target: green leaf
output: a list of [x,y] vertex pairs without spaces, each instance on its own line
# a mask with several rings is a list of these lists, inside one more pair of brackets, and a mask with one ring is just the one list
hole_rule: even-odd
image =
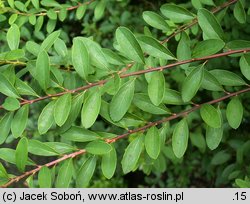
[[[7,148],[0,148],[0,159],[1,159],[7,162],[12,164],[16,164],[16,159],[15,157],[16,153],[14,152],[17,152],[13,149]],[[27,164],[28,165],[34,165],[34,162],[32,160],[28,159]]]
[[22,172],[25,170],[25,167],[27,163],[28,159],[28,142],[27,138],[23,137],[24,138],[20,139],[16,148],[15,158],[16,160],[16,165],[18,169]]
[[56,102],[54,108],[54,117],[55,121],[58,126],[62,126],[66,121],[69,115],[71,108],[71,96],[70,92],[59,97]]
[[143,14],[143,18],[146,23],[155,28],[159,29],[163,31],[168,31],[170,30],[170,26],[167,24],[163,17],[156,13],[151,11],[144,11]]
[[31,139],[33,140],[29,140],[28,151],[32,154],[42,156],[55,156],[59,154],[58,152],[57,152],[52,148],[48,145],[44,143],[37,140]]
[[29,105],[27,104],[23,106],[16,112],[16,113],[12,121],[11,126],[11,130],[14,137],[17,138],[21,136],[26,127],[28,120],[29,109]]
[[86,160],[80,168],[77,175],[76,180],[76,186],[79,188],[84,188],[88,186],[89,182],[93,175],[96,167],[96,163],[97,159],[96,156],[91,156]]
[[240,0],[238,1],[237,1],[234,7],[234,8],[233,12],[234,16],[238,22],[242,24],[246,23],[246,14],[244,9],[243,4],[241,0]]
[[204,75],[201,86],[202,88],[212,91],[224,91],[223,87],[221,85],[217,79],[208,71],[205,68],[204,71]]
[[19,98],[20,97],[17,91],[8,79],[1,73],[0,74],[0,92],[7,96],[15,98]]
[[211,55],[216,53],[220,51],[225,45],[225,44],[222,40],[216,39],[208,39],[210,40],[205,40],[198,43],[196,45],[193,50],[192,55],[193,58],[198,58]]
[[101,19],[103,17],[106,5],[106,1],[104,0],[102,0],[98,2],[94,10],[94,19],[97,21]]
[[78,20],[82,19],[86,11],[87,7],[87,5],[85,4],[83,4],[77,8],[76,13],[76,17]]
[[60,142],[46,142],[44,143],[53,149],[57,152],[61,154],[64,154],[77,150],[76,148],[68,144]]
[[[188,35],[184,32],[182,32],[180,41],[179,42],[177,48],[177,58],[179,61],[184,60],[186,60],[191,59],[191,54],[192,52],[190,46],[190,40]],[[180,64],[181,68],[185,69],[189,67],[189,63],[185,64],[181,65]]]
[[172,145],[173,151],[176,157],[179,158],[183,157],[184,154],[186,150],[188,145],[189,132],[188,123],[187,125],[187,121],[185,118],[178,122],[174,130],[172,138]]
[[168,104],[176,105],[180,105],[184,103],[182,99],[181,94],[177,91],[171,89],[165,88],[165,93],[163,99],[163,103]]
[[98,139],[98,135],[94,132],[84,129],[85,128],[75,127],[74,126],[70,128],[70,129],[60,135],[64,138],[64,139],[72,141],[81,142],[86,142],[93,141]]
[[95,89],[94,91],[90,92],[83,105],[81,113],[81,120],[83,127],[88,128],[92,126],[95,122],[99,114],[101,105],[101,94],[99,90]]
[[53,114],[54,110],[55,101],[52,101],[46,105],[39,116],[38,121],[38,131],[41,135],[46,133],[50,128],[54,122],[54,118]]
[[122,118],[126,113],[128,110],[133,99],[134,93],[135,83],[135,79],[131,79],[131,80],[122,85],[120,89],[118,91],[113,97],[109,106],[109,110],[111,119],[116,122],[122,119]]
[[63,132],[64,132],[70,128],[73,123],[77,118],[80,112],[82,105],[85,93],[86,92],[84,92],[80,94],[75,96],[74,98],[73,96],[72,103],[70,113],[68,117],[68,118],[64,124],[60,129],[61,134]]
[[211,12],[203,8],[198,10],[198,21],[199,25],[201,28],[204,34],[207,38],[208,39],[223,39],[224,37],[224,33],[221,27],[216,18]]
[[184,102],[188,102],[195,96],[199,89],[200,88],[204,73],[204,69],[203,66],[205,65],[201,65],[196,68],[194,68],[190,74],[186,77],[182,85],[182,91],[181,89],[182,98]]
[[211,161],[211,164],[214,165],[220,165],[228,161],[231,157],[231,155],[225,151],[223,150],[221,151],[220,151],[214,155]]
[[218,128],[221,127],[222,123],[221,125],[221,118],[220,114],[212,105],[208,104],[205,104],[201,106],[200,113],[202,118],[206,124],[214,128]]
[[236,179],[235,182],[238,187],[243,188],[250,188],[250,181],[240,179]]
[[23,95],[27,95],[39,97],[38,95],[28,84],[21,80],[17,78],[16,78],[15,82],[15,86],[19,94]]
[[223,127],[218,128],[214,128],[207,125],[206,128],[206,142],[209,149],[212,150],[216,149],[219,145],[222,139],[223,135]]
[[159,157],[161,146],[161,140],[160,135],[158,129],[154,126],[148,130],[146,135],[145,138],[145,147],[146,151],[151,158],[153,159],[157,159],[158,155]]
[[49,19],[56,20],[57,18],[57,14],[53,9],[49,9],[47,12],[47,17],[48,15]]
[[157,72],[159,71],[152,73],[151,78],[148,84],[148,94],[150,99],[154,105],[158,106],[163,100],[163,99],[165,92],[165,78],[162,72]]
[[116,167],[117,163],[117,156],[115,148],[112,145],[111,151],[110,151],[107,153],[103,155],[102,156],[101,167],[103,175],[108,179],[112,178],[115,172]]
[[6,170],[2,164],[1,162],[0,164],[0,176],[1,180],[3,178],[5,178],[9,179],[9,176]]
[[122,57],[115,52],[109,49],[105,48],[102,49],[105,56],[105,57],[110,64],[117,65],[123,65],[125,64]]
[[16,110],[20,108],[20,104],[19,100],[18,100],[15,98],[11,97],[7,97],[2,105],[5,110],[12,111]]
[[89,73],[91,73],[90,64],[90,60],[89,51],[85,45],[81,40],[76,38],[76,39],[73,40],[72,55],[72,62],[74,67],[76,71],[82,78],[86,79]]
[[142,135],[138,135],[127,147],[124,154],[121,162],[122,166],[122,167],[124,174],[126,174],[133,170],[135,168],[140,156],[143,149],[144,143],[144,139]]
[[162,104],[159,106],[155,106],[150,100],[147,94],[141,93],[137,94],[136,93],[133,99],[133,104],[139,108],[140,109],[146,112],[158,115],[161,115],[169,113],[169,110]]
[[250,55],[243,55],[240,59],[240,66],[241,72],[244,76],[245,77],[249,80],[250,80]]
[[45,90],[49,87],[50,83],[50,62],[49,57],[46,51],[41,51],[38,55],[38,57],[36,61],[36,78],[39,84],[43,90]]
[[58,175],[56,181],[55,187],[58,188],[68,188],[69,186],[73,175],[74,169],[72,158],[70,158],[63,162],[63,163],[60,168],[58,172]]
[[230,71],[217,69],[215,69],[209,72],[219,81],[221,85],[230,86],[239,86],[246,85],[246,82],[240,77],[236,74]]
[[8,30],[6,38],[7,36],[7,42],[9,46],[9,47],[11,50],[15,50],[18,49],[20,40],[20,32],[19,28],[16,24],[12,24],[10,28]]
[[40,45],[32,41],[28,41],[26,44],[26,47],[27,51],[36,56],[38,56],[38,55],[40,51]]
[[41,52],[45,50],[46,51],[48,51],[53,45],[58,38],[61,32],[60,30],[56,31],[55,31],[49,35],[47,37],[43,42],[41,45],[40,52],[41,50]]
[[31,0],[32,3],[35,8],[38,9],[40,8],[39,1],[40,0]]
[[116,39],[120,48],[120,50],[119,51],[129,58],[135,61],[136,62],[144,64],[144,56],[141,48],[133,33],[128,29],[124,27],[119,27],[116,31]]
[[54,46],[54,47],[56,51],[60,56],[65,57],[67,56],[68,52],[67,47],[64,41],[59,38],[55,41]]
[[95,141],[88,143],[86,147],[85,148],[88,153],[96,155],[101,155],[109,153],[112,149],[112,146],[109,144],[103,141],[99,140]]
[[148,36],[141,36],[136,39],[138,39],[143,51],[151,56],[158,58],[166,59],[167,60],[176,59],[172,53],[165,47],[163,45],[153,38]]
[[14,113],[12,112],[8,112],[10,113],[7,113],[1,118],[0,123],[0,128],[1,132],[0,137],[0,144],[3,144],[8,136],[10,131],[11,125],[13,118]]
[[236,129],[240,126],[243,116],[243,107],[241,102],[238,97],[234,97],[228,104],[226,110],[226,116],[229,124],[232,128]]
[[180,6],[179,6],[172,4],[164,4],[160,9],[163,15],[167,17],[172,21],[176,23],[180,23],[190,21],[194,19],[194,15],[186,9]]
[[41,189],[42,188],[51,188],[52,184],[52,178],[51,171],[48,167],[44,166],[40,169],[40,170],[38,174],[38,183]]
[[[104,54],[100,45],[92,40],[88,38],[80,37],[78,37],[74,39],[79,39],[83,42],[87,49],[89,53],[90,57],[90,61],[92,65],[98,67],[100,69],[104,70],[108,70],[109,68],[109,64]],[[90,69],[92,73],[94,70]]]

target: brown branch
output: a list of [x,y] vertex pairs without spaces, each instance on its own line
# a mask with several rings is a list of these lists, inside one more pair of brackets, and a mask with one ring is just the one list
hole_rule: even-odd
[[[178,118],[181,117],[187,116],[188,114],[197,110],[200,109],[203,104],[214,104],[225,100],[234,96],[235,96],[248,92],[250,92],[250,88],[248,85],[248,88],[235,92],[229,94],[222,97],[202,104],[198,104],[194,106],[194,107],[182,112],[176,114],[172,114],[172,116],[163,119],[155,122],[151,122],[147,125],[133,130],[129,130],[126,134],[119,135],[112,139],[106,139],[105,141],[108,143],[113,143],[130,135],[135,133],[142,132],[143,132],[149,128]],[[87,153],[87,151],[83,149],[81,150],[80,150],[64,156],[58,159],[38,167],[32,170],[28,171],[21,175],[13,178],[7,183],[1,186],[1,187],[5,188],[18,181],[36,173],[44,166],[49,167],[53,166],[67,159],[76,157],[77,156]]]
[[206,102],[202,104],[197,104],[193,107],[187,110],[176,114],[172,114],[171,116],[161,120],[155,122],[151,122],[147,125],[130,131],[124,134],[118,136],[114,138],[108,140],[107,142],[110,143],[116,142],[118,140],[126,137],[134,133],[141,132],[143,132],[149,128],[175,119],[181,117],[183,117],[187,115],[192,112],[196,111],[196,110],[200,109],[203,104],[215,104],[219,102],[223,101],[234,96],[235,96],[248,92],[250,92],[250,87],[247,88],[236,92],[235,92],[228,94],[220,98],[212,100],[213,101]]
[[[230,50],[223,53],[216,54],[204,57],[198,58],[194,58],[192,59],[179,61],[168,65],[153,68],[145,69],[147,70],[142,70],[126,74],[124,74],[120,75],[120,78],[125,78],[127,77],[140,75],[151,72],[158,71],[162,71],[162,70],[171,68],[175,67],[179,65],[185,64],[193,62],[201,61],[205,61],[205,60],[217,58],[234,54],[241,53],[245,53],[250,52],[250,48],[245,48],[247,49],[234,50]],[[70,93],[76,93],[82,91],[87,90],[93,87],[97,86],[101,86],[108,82],[110,80],[106,79],[108,80],[102,80],[94,83],[90,83],[87,85],[74,89],[61,92],[54,94],[43,96],[35,99],[22,101],[20,104],[21,105],[30,104],[47,99],[54,97],[58,97],[65,94]],[[3,109],[3,107],[1,104],[0,109]]]
[[[198,23],[198,21],[197,17],[193,19],[191,23],[185,24],[176,29],[177,30],[173,32],[169,37],[162,41],[160,42],[163,44],[167,42],[171,39],[177,35],[190,28]],[[237,2],[239,0],[229,0],[229,1],[224,3],[217,7],[210,11],[213,13],[216,13],[229,6]]]
[[[20,11],[16,12],[15,10],[10,10],[13,12],[20,15],[29,16],[35,15],[36,16],[46,16],[47,14],[47,12],[35,13],[30,13],[18,12]],[[74,6],[72,6],[65,9],[68,11],[74,10],[76,9],[82,5],[88,5],[95,1],[96,0],[90,0],[90,1],[82,3],[78,3],[78,5]],[[60,12],[60,8],[59,10],[55,10],[56,13],[59,13]]]
[[62,157],[58,159],[41,166],[39,166],[36,168],[32,170],[28,171],[21,175],[13,178],[11,178],[9,182],[1,186],[3,188],[5,188],[16,182],[17,182],[22,179],[34,174],[38,172],[42,167],[47,166],[45,167],[50,167],[55,165],[67,159],[76,157],[77,156],[81,155],[87,152],[85,151],[87,150],[82,149],[82,150],[77,151],[67,155],[65,155]]

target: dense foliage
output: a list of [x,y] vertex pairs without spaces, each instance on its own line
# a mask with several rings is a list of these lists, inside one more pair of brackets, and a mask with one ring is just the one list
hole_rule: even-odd
[[0,127],[0,186],[5,187],[11,186],[22,187],[163,187],[250,187],[250,136],[250,110],[248,105],[250,101],[250,53],[250,2],[245,0],[194,0],[190,1],[104,0],[66,0],[62,1],[48,0],[30,0],[26,1],[0,0]]

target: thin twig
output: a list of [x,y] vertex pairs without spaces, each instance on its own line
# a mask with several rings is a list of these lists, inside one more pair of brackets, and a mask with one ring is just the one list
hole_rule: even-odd
[[[11,10],[12,12],[18,14],[18,15],[29,16],[35,15],[36,16],[46,16],[47,14],[47,12],[35,13],[30,13],[18,12],[20,11],[16,12],[15,10]],[[78,3],[78,5],[74,6],[72,6],[65,9],[68,11],[74,10],[76,9],[83,5],[88,5],[95,1],[96,0],[90,0],[90,1],[82,3]],[[60,9],[54,11],[57,13],[58,13],[62,10]]]
[[[140,132],[144,132],[146,130],[151,127],[156,126],[181,117],[184,117],[193,112],[199,109],[200,109],[203,104],[215,104],[219,102],[223,101],[234,96],[235,96],[248,92],[250,92],[250,87],[247,88],[239,91],[237,91],[229,94],[222,97],[202,104],[196,105],[193,107],[189,109],[182,112],[176,114],[172,114],[171,116],[155,122],[151,122],[145,126],[131,130],[130,129],[127,133],[120,135],[118,135],[114,138],[104,140],[108,143],[113,143],[130,135],[136,133]],[[40,166],[32,170],[26,172],[19,176],[13,178],[7,183],[1,186],[1,187],[5,188],[18,181],[36,173],[44,166],[49,167],[53,166],[67,159],[76,157],[77,156],[87,153],[88,152],[84,149],[83,149],[64,156],[58,159],[48,163]]]
[[[191,23],[183,25],[176,29],[177,30],[173,32],[169,37],[162,41],[160,42],[163,44],[167,42],[171,39],[177,35],[190,28],[198,23],[198,21],[197,17],[193,19]],[[224,3],[215,8],[210,12],[215,13],[216,13],[229,6],[237,2],[239,0],[231,0],[229,1]]]
[[[194,58],[192,59],[179,61],[168,65],[152,68],[147,69],[125,74],[120,75],[120,78],[124,78],[132,76],[142,75],[143,74],[157,71],[161,71],[165,69],[169,69],[175,67],[179,65],[190,63],[192,62],[203,61],[210,59],[217,58],[234,54],[241,53],[245,53],[250,52],[250,48],[245,48],[247,49],[234,50],[230,50],[223,53],[216,54],[204,57],[198,58]],[[54,97],[58,97],[68,93],[76,93],[78,92],[87,90],[93,87],[100,86],[102,86],[109,81],[108,78],[107,80],[103,80],[96,82],[74,89],[61,92],[40,97],[39,97],[35,99],[23,101],[19,104],[21,105],[30,104],[47,99]],[[0,109],[3,109],[3,107],[1,104]]]

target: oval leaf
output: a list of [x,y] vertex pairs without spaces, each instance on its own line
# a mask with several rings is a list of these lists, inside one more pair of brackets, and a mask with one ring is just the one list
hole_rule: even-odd
[[123,84],[116,94],[113,97],[109,106],[109,110],[111,119],[116,122],[122,119],[122,118],[126,113],[128,110],[133,99],[134,93],[135,84],[135,80],[133,79],[127,82],[128,83]]
[[168,104],[176,105],[180,105],[184,103],[182,99],[181,94],[177,91],[170,89],[166,88],[165,91],[165,93],[163,99],[163,103]]
[[85,45],[84,44],[80,39],[75,39],[73,40],[72,55],[72,62],[74,67],[76,71],[82,78],[86,79],[89,73],[91,72],[90,67],[90,61],[89,52]]
[[169,60],[170,59],[176,59],[172,53],[165,47],[163,45],[153,38],[148,36],[141,36],[136,39],[138,39],[141,46],[144,52],[150,55],[155,57]]
[[199,89],[200,88],[203,77],[204,70],[203,65],[201,65],[194,69],[193,69],[191,73],[187,76],[182,85],[182,91],[181,89],[182,98],[184,102],[189,102],[195,95]]
[[16,112],[16,113],[12,121],[11,126],[11,130],[14,137],[17,138],[21,136],[26,127],[28,119],[29,107],[29,105],[27,104],[23,106]]
[[3,144],[8,136],[10,131],[12,121],[14,113],[12,112],[8,112],[10,113],[7,113],[1,118],[0,123],[0,128],[1,132],[0,137],[0,144]]
[[208,148],[212,150],[216,149],[219,145],[222,139],[223,133],[223,127],[218,128],[214,128],[207,125],[206,130],[206,141]]
[[239,86],[246,85],[246,82],[240,77],[236,74],[232,72],[225,70],[215,69],[209,72],[219,81],[221,85],[230,86]]
[[96,120],[99,114],[101,106],[101,94],[99,90],[95,90],[91,92],[90,92],[83,105],[83,107],[81,113],[81,120],[83,127],[88,128],[92,126]]
[[74,169],[72,158],[70,158],[63,162],[63,163],[60,168],[58,172],[58,175],[56,181],[55,187],[58,188],[68,188],[69,186],[73,175]]
[[245,77],[249,80],[250,80],[250,55],[243,55],[240,59],[240,66],[241,72],[244,76]]
[[183,157],[184,154],[186,150],[188,145],[189,131],[188,125],[186,120],[185,118],[178,122],[174,130],[172,138],[172,145],[173,151],[176,157],[179,158]]
[[119,27],[116,31],[116,39],[120,47],[120,51],[126,56],[135,61],[139,63],[144,63],[144,56],[141,48],[133,33],[128,29],[124,27]]
[[33,140],[29,140],[28,151],[32,154],[42,156],[55,156],[59,154],[58,152],[57,152],[52,148],[48,145],[44,143],[37,140],[31,139]]
[[15,159],[16,157],[16,165],[21,172],[23,172],[25,169],[26,163],[27,165],[28,157],[28,141],[24,136],[18,143],[18,144],[16,148]]
[[38,121],[38,131],[41,135],[46,133],[50,128],[54,122],[54,115],[53,117],[54,107],[55,101],[52,101],[46,105],[39,116]]
[[0,92],[7,96],[15,98],[19,98],[19,95],[17,91],[11,83],[4,75],[0,73]]
[[154,12],[150,11],[144,11],[143,14],[143,18],[146,23],[155,28],[165,31],[169,31],[170,29],[169,25],[166,22],[163,17],[162,17],[158,14]]
[[184,8],[183,7],[172,4],[164,4],[160,9],[163,15],[167,17],[171,20],[176,23],[180,23],[192,20],[194,19],[194,15],[190,12]]
[[38,56],[36,63],[36,79],[43,90],[46,90],[50,84],[50,66],[49,57],[47,53],[48,52],[43,51],[39,53]]
[[38,181],[40,188],[51,188],[52,184],[52,180],[51,177],[52,179],[51,171],[48,167],[44,166],[40,169],[40,170],[38,174]]
[[160,153],[161,144],[161,140],[160,135],[158,129],[154,126],[148,130],[148,131],[145,137],[145,147],[146,151],[148,154],[152,159],[157,159]]
[[48,36],[43,42],[41,45],[40,50],[41,51],[46,50],[44,51],[48,51],[52,46],[58,38],[61,32],[60,30],[56,31],[55,31],[49,35]]
[[97,160],[96,156],[92,156],[87,159],[80,168],[77,175],[76,180],[76,186],[79,188],[84,188],[88,186],[89,182],[93,175],[96,167],[96,160]]
[[112,147],[111,151],[110,151],[107,153],[103,155],[102,156],[101,168],[104,176],[108,179],[112,178],[115,172],[116,167],[117,163],[117,156],[115,148],[111,146]]
[[202,8],[203,9],[199,9],[198,12],[197,16],[198,18],[198,23],[207,39],[223,39],[224,34],[222,29],[216,18],[211,12],[207,10]]
[[20,32],[19,28],[16,24],[12,24],[10,28],[8,30],[6,38],[7,36],[7,42],[11,50],[15,50],[18,49],[20,40]]
[[238,97],[234,97],[228,104],[226,110],[226,116],[229,124],[232,128],[236,129],[240,126],[243,116],[243,107],[241,102]]
[[221,118],[220,114],[212,105],[208,104],[205,104],[201,106],[200,113],[202,118],[206,124],[214,128],[218,128],[221,127],[222,123],[221,125]]
[[148,84],[148,93],[149,97],[153,104],[157,106],[162,102],[165,92],[165,78],[162,72],[153,72],[151,76],[151,78]]
[[61,134],[62,137],[67,140],[79,142],[84,142],[93,141],[97,139],[98,139],[98,135],[95,133],[91,131],[84,129],[85,128],[75,127],[74,126],[65,132]]
[[10,111],[14,111],[20,108],[20,102],[15,98],[11,97],[7,97],[2,105],[4,109]]
[[57,125],[62,126],[66,121],[69,115],[71,107],[71,95],[72,94],[68,93],[61,96],[59,97],[56,102],[54,108],[54,118]]
[[141,94],[135,94],[133,101],[134,105],[138,107],[140,109],[146,112],[159,115],[164,114],[170,113],[169,112],[169,111],[164,105],[156,106],[151,102],[147,94],[139,93]]
[[196,45],[193,50],[192,55],[193,58],[198,58],[211,55],[216,53],[223,49],[223,48],[225,45],[225,44],[222,40],[216,39],[208,39],[210,40],[205,40],[198,43]]
[[112,146],[109,144],[103,141],[99,141],[101,140],[97,141],[94,141],[89,143],[86,147],[87,148],[85,148],[88,153],[96,155],[101,155],[109,153],[112,149]]
[[124,174],[126,174],[133,170],[135,168],[140,156],[143,149],[144,144],[143,143],[143,137],[144,136],[140,135],[132,141],[127,147],[124,154],[121,162],[122,166],[122,167]]

